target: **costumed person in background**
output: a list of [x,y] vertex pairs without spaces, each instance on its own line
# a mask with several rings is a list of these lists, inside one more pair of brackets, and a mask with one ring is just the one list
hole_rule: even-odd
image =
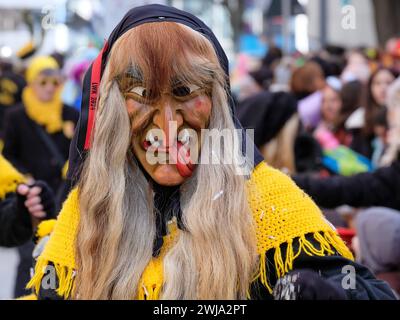
[[5,114],[5,135],[4,156],[22,173],[44,181],[56,192],[62,183],[62,170],[68,158],[69,147],[79,115],[77,111],[72,108],[62,104],[60,97],[62,86],[62,80],[57,62],[52,57],[37,57],[32,60],[26,72],[26,78],[28,85],[22,92],[22,104]]
[[[73,108],[63,105],[60,96],[62,86],[59,67],[56,61],[50,57],[36,57],[31,62],[26,71],[26,78],[28,85],[24,89],[22,95],[22,103],[5,114],[4,145],[3,155],[17,170],[25,175],[30,176],[30,180],[42,180],[46,182],[56,195],[56,201],[57,207],[61,200],[57,194],[63,183],[62,171],[68,158],[69,145],[74,133],[75,125],[80,114]],[[29,272],[31,264],[32,243],[28,242],[27,244],[19,248],[21,258],[17,278],[15,295],[19,296],[25,292],[24,286],[29,278]]]
[[[114,30],[104,48],[85,75],[80,125],[71,146],[69,174],[74,187],[64,205],[48,241],[36,262],[35,273],[28,285],[40,299],[251,299],[394,299],[388,284],[377,280],[362,266],[353,262],[351,254],[316,206],[286,175],[268,166],[246,136],[234,130],[242,128],[234,116],[234,105],[229,97],[228,60],[211,30],[195,16],[171,7],[159,5],[149,5],[130,10]],[[227,139],[221,144],[208,143],[211,133],[223,130],[242,136],[245,145],[250,144],[255,155],[251,156]],[[205,157],[217,156],[229,151],[235,160],[247,156],[243,169],[249,168],[248,175],[239,174],[236,160],[229,163],[218,161],[208,164],[198,160],[199,154]],[[344,265],[354,265],[356,287],[345,291],[342,286]],[[48,265],[55,265],[57,289],[51,289],[41,284]],[[165,162],[151,162],[150,154],[172,158]],[[177,130],[168,130],[174,124]]]
[[54,218],[55,205],[53,193],[44,181],[38,181],[31,185],[26,185],[26,178],[13,167],[4,157],[0,155],[0,246],[11,247],[17,246],[25,243],[31,239],[33,235],[33,231],[41,220]]

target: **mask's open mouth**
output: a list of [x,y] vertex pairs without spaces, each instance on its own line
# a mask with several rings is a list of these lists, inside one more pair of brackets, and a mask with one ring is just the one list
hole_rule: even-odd
[[182,144],[182,142],[178,141],[177,146],[177,150],[173,152],[170,153],[172,157],[173,157],[177,156],[176,160],[174,159],[176,163],[177,169],[179,173],[182,177],[190,177],[193,173],[195,166],[191,161],[190,154],[190,148],[189,148]]
[[177,143],[172,146],[167,147],[161,146],[162,142],[152,138],[152,136],[148,137],[142,142],[142,146],[146,152],[154,152],[156,156],[160,153],[165,153],[168,159],[171,164],[175,164],[180,175],[186,178],[191,176],[196,166],[192,163],[190,155],[190,148],[185,144],[182,141],[178,140]]

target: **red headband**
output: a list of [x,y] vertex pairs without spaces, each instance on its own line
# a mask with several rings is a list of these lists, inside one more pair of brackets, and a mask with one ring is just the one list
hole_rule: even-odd
[[99,87],[102,74],[102,64],[103,52],[108,48],[108,43],[106,42],[99,54],[93,63],[91,72],[90,91],[89,106],[86,135],[85,139],[84,150],[90,149],[91,143],[91,133],[93,129],[95,121],[95,115],[97,107],[97,102],[99,95]]

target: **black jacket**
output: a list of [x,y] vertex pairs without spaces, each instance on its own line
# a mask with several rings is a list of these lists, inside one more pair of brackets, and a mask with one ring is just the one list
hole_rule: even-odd
[[[28,173],[38,180],[45,180],[55,192],[59,187],[62,180],[60,167],[56,160],[35,129],[39,125],[28,117],[23,106],[21,105],[6,113],[5,120],[4,148],[3,155],[21,172],[25,174]],[[68,157],[70,141],[61,131],[56,133],[49,135],[58,149],[63,158],[67,161]],[[64,121],[71,121],[76,124],[79,116],[78,112],[74,109],[70,107],[64,106],[62,116]]]
[[[5,197],[6,198],[0,200],[0,246],[11,247],[22,245],[31,239],[33,235],[33,228],[30,214],[24,203],[27,199],[26,197],[10,191]],[[31,187],[39,186],[42,190],[39,195],[41,199],[41,204],[46,215],[45,219],[55,219],[55,211],[54,194],[47,184],[42,181],[36,181]]]
[[6,196],[6,198],[0,202],[0,246],[11,247],[21,245],[25,243],[31,238],[33,233],[32,228],[31,218],[29,213],[23,205],[23,201],[18,201],[18,197],[13,193],[11,193]]
[[337,176],[324,179],[319,179],[306,176],[297,176],[293,178],[297,185],[310,195],[319,206],[326,208],[333,208],[345,204],[356,207],[382,206],[395,209],[400,211],[400,160],[398,160],[389,167],[379,169],[374,172],[360,174],[350,177]]

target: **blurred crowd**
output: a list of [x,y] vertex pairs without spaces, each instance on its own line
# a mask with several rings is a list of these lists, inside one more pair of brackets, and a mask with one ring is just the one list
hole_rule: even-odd
[[[348,49],[327,45],[323,50],[305,55],[298,53],[286,56],[278,47],[271,47],[264,58],[259,60],[239,54],[232,72],[232,87],[237,107],[237,116],[244,127],[254,129],[254,140],[268,164],[287,173],[323,208],[327,218],[338,230],[358,259],[380,277],[388,281],[396,290],[400,290],[400,247],[396,245],[400,237],[400,78],[400,39],[391,39],[384,50],[369,48]],[[23,202],[35,222],[50,218],[56,213],[65,197],[65,177],[70,143],[79,117],[82,77],[98,52],[96,48],[88,48],[68,57],[58,54],[30,57],[19,62],[2,60],[0,66],[0,149],[4,158],[17,170],[24,175],[25,182],[32,190],[19,190],[19,197],[24,196]],[[24,243],[1,243],[10,246],[19,244],[20,262],[14,296],[25,295],[24,286],[29,278],[33,246],[29,240]],[[54,199],[54,203],[38,204],[37,196],[41,191],[42,199]]]
[[244,56],[240,57],[241,64],[233,71],[233,87],[237,104],[237,116],[245,128],[254,128],[254,142],[263,154],[268,164],[289,174],[303,190],[307,192],[324,211],[326,217],[338,229],[339,233],[356,255],[357,259],[372,270],[376,274],[391,283],[394,288],[400,290],[400,251],[397,244],[400,236],[400,82],[400,39],[390,39],[384,49],[365,48],[347,49],[335,46],[327,46],[320,51],[306,55],[300,54],[284,55],[280,49],[272,47],[261,61]]

